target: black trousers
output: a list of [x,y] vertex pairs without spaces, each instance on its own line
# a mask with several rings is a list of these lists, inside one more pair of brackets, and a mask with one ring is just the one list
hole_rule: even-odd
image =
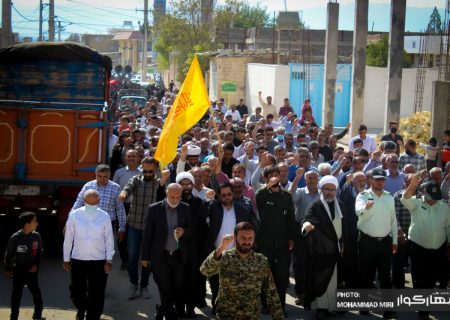
[[[305,269],[306,247],[306,241],[304,237],[300,236],[295,239],[293,254],[293,266],[295,281],[295,285],[294,289],[297,296],[298,297],[304,294],[305,288]],[[299,225],[298,230],[302,230]]]
[[392,282],[393,286],[397,289],[405,289],[405,269],[408,264],[409,256],[409,250],[408,246],[410,245],[406,242],[402,244],[399,243],[398,246],[397,254],[393,255],[392,260]]
[[369,289],[373,287],[373,283],[375,279],[376,271],[378,274],[378,281],[379,279],[381,289],[391,289],[392,285],[390,276],[392,253],[392,239],[389,235],[383,238],[374,238],[360,232],[358,240],[359,261],[360,269],[361,287]]
[[159,316],[164,316],[166,320],[177,319],[177,314],[174,307],[179,299],[179,294],[182,286],[183,276],[183,261],[180,253],[176,252],[172,255],[171,255],[165,251],[161,260],[158,264],[153,266],[153,273],[154,279],[158,287],[161,303],[160,307],[158,311]]
[[338,267],[342,275],[342,278],[338,278],[338,283],[341,283],[342,279],[344,281],[346,289],[355,289],[360,287],[360,276],[359,263],[357,243],[355,241],[354,245],[344,247],[343,257],[342,262]]
[[[414,289],[432,289],[436,287],[437,280],[441,280],[442,274],[448,271],[446,268],[447,257],[446,256],[446,242],[438,249],[427,249],[411,241],[410,242],[411,272]],[[444,289],[448,286],[445,282],[445,286],[439,286]]]
[[[291,260],[291,253],[287,245],[284,247],[275,249],[271,249],[261,248],[260,252],[265,255],[268,259],[274,280],[274,282],[278,292],[283,310],[285,309],[286,297],[286,293],[289,281],[289,272]],[[263,296],[262,303],[265,308],[267,304]]]
[[85,316],[87,320],[99,320],[103,311],[104,303],[104,299],[107,280],[108,275],[104,272],[105,260],[87,261],[72,259],[71,268],[71,276],[70,293],[71,299],[77,309],[77,320],[83,320]]
[[38,278],[38,272],[32,273],[28,272],[28,270],[21,270],[16,268],[14,271],[13,280],[13,285],[11,299],[11,320],[17,320],[19,315],[19,310],[24,286],[27,285],[29,290],[32,295],[34,304],[34,311],[33,318],[41,318],[43,308],[43,304],[41,292],[39,287]]
[[201,264],[199,261],[198,254],[191,251],[189,255],[188,260],[183,267],[183,277],[181,291],[178,299],[176,308],[179,313],[186,311],[193,311],[197,305],[201,305],[205,301],[206,293],[206,277],[201,274],[200,269]]

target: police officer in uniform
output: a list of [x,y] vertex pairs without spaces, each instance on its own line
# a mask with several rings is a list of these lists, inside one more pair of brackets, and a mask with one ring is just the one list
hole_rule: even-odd
[[[384,170],[376,168],[372,172],[371,188],[358,194],[355,204],[355,211],[358,218],[357,227],[359,231],[358,242],[359,259],[361,282],[362,288],[369,289],[373,287],[375,272],[377,272],[381,289],[391,289],[392,285],[390,275],[392,255],[396,253],[397,249],[397,224],[394,198],[384,188],[386,174]],[[394,312],[386,311],[382,314],[384,319],[391,319],[396,317]],[[366,314],[367,310],[361,313]]]
[[[294,247],[295,229],[295,213],[292,197],[290,193],[282,189],[280,182],[278,177],[271,177],[265,187],[256,192],[256,199],[260,220],[257,238],[258,251],[267,257],[274,276],[274,280],[279,294],[282,307],[285,309],[285,299],[289,278],[289,271],[291,260],[291,251]],[[267,313],[266,307],[262,312]],[[263,298],[263,305],[265,308],[265,302]]]
[[[422,197],[413,196],[420,184],[421,180],[419,175],[414,175],[410,184],[400,201],[409,211],[411,215],[411,223],[409,231],[411,266],[411,271],[414,289],[431,289],[435,288],[437,280],[441,278],[442,274],[446,272],[446,263],[447,257],[450,257],[450,208],[448,202],[442,199],[441,191],[439,185],[432,181],[425,184],[424,188],[425,192]],[[429,319],[429,312],[423,311],[419,311],[419,315],[421,319]],[[447,288],[447,283],[441,283],[440,286],[443,290]]]

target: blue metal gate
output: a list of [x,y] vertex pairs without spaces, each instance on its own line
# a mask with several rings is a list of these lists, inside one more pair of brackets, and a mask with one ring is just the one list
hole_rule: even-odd
[[[301,107],[305,99],[310,98],[313,110],[313,114],[318,125],[322,126],[322,112],[324,84],[323,80],[324,74],[324,64],[318,64],[304,65],[302,64],[290,64],[290,89],[289,93],[291,104],[300,118],[301,112]],[[350,112],[351,76],[352,65],[348,64],[339,64],[337,68],[336,93],[335,98],[334,127],[345,127],[349,120]],[[309,72],[309,79],[305,79]]]

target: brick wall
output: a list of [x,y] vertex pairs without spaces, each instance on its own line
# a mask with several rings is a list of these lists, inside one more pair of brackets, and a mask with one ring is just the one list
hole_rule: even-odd
[[224,98],[227,103],[228,101],[228,96],[221,93],[221,85],[222,81],[235,81],[237,84],[237,94],[231,94],[229,100],[230,104],[238,104],[240,98],[246,98],[246,72],[248,63],[272,63],[272,57],[235,56],[218,56],[214,59],[217,66],[216,85],[217,99]]

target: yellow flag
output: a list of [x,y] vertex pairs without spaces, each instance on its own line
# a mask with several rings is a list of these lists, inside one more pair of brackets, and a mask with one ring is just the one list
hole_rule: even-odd
[[186,77],[176,98],[169,113],[161,133],[154,158],[159,161],[161,169],[175,159],[178,142],[178,138],[200,120],[204,115],[210,104],[208,95],[197,56],[194,57]]

